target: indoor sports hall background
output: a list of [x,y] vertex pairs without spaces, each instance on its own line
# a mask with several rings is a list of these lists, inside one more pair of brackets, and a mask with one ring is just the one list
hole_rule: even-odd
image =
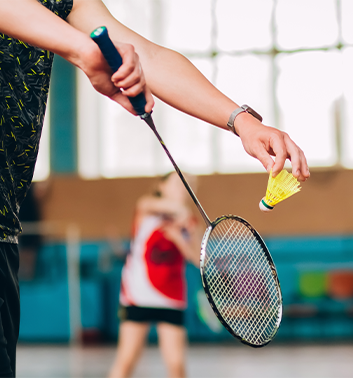
[[[259,163],[245,154],[238,137],[184,115],[157,101],[154,113],[155,123],[175,159],[182,169],[199,176],[198,197],[211,219],[221,214],[236,214],[248,220],[264,238],[276,264],[283,294],[284,316],[278,335],[271,345],[261,350],[251,350],[230,337],[212,314],[204,297],[198,270],[188,264],[187,273],[189,305],[186,314],[186,323],[190,344],[189,364],[192,377],[256,377],[260,376],[283,377],[351,377],[353,373],[353,86],[353,0],[104,0],[117,19],[149,39],[183,53],[220,89],[239,104],[249,104],[263,116],[264,123],[287,131],[308,157],[311,175],[299,194],[281,204],[270,214],[261,213],[257,205],[265,193],[268,177]],[[153,186],[157,176],[173,169],[152,133],[143,122],[94,92],[86,78],[60,57],[56,57],[51,85],[50,101],[36,174],[35,190],[42,192],[38,204],[41,218],[25,221],[24,234],[42,233],[42,243],[36,256],[34,274],[23,274],[20,284],[22,312],[18,364],[18,377],[104,377],[113,358],[118,326],[116,313],[121,269],[128,249],[135,200]],[[136,377],[165,376],[161,360],[155,349],[156,334],[153,328],[149,337],[151,345],[139,366]]]

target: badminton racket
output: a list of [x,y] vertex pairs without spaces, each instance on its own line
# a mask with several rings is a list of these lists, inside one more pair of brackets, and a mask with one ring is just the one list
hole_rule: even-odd
[[[144,111],[146,100],[142,93],[130,100],[136,112],[148,125],[152,130],[166,153],[200,213],[207,226],[201,245],[200,270],[202,281],[206,296],[213,310],[220,321],[229,332],[243,343],[253,347],[261,347],[269,343],[277,333],[282,317],[282,297],[276,268],[269,252],[263,240],[256,230],[243,218],[233,215],[221,216],[212,223],[165,145],[155,126],[151,114]],[[91,33],[91,37],[99,46],[112,71],[116,72],[122,63],[122,59],[109,37],[106,27],[101,27],[96,29]]]

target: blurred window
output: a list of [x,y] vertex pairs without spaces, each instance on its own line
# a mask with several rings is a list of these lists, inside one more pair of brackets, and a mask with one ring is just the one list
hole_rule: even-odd
[[[353,2],[349,0],[145,0],[139,0],[105,0],[107,7],[118,20],[152,41],[176,50],[187,56],[198,69],[223,92],[240,105],[246,103],[255,108],[264,117],[264,123],[285,130],[306,153],[311,167],[341,165],[353,169]],[[137,176],[146,176],[160,174],[172,169],[167,157],[146,124],[109,100],[94,92],[84,74],[78,73],[79,153],[79,173],[86,178]],[[244,152],[239,138],[181,113],[157,100],[154,115],[156,126],[178,164],[185,170],[198,174],[248,172],[264,171],[261,164]]]
[[37,162],[36,163],[33,181],[42,181],[46,180],[49,176],[50,172],[50,152],[49,148],[50,144],[50,127],[49,123],[50,119],[50,110],[49,101],[47,101],[47,106],[42,133],[39,149]]

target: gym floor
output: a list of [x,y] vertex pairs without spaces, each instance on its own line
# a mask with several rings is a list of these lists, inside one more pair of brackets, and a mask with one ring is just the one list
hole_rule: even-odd
[[[213,344],[193,345],[189,346],[187,357],[187,370],[189,378],[239,378],[344,378],[353,378],[353,344],[335,345],[322,343],[313,345],[299,345],[273,344],[261,349],[254,349],[238,344],[234,346]],[[73,347],[53,345],[28,345],[20,344],[18,348],[17,363],[17,378],[105,378],[115,355],[115,346],[89,347]],[[165,378],[166,374],[157,346],[148,346],[145,350],[133,375],[134,378]]]

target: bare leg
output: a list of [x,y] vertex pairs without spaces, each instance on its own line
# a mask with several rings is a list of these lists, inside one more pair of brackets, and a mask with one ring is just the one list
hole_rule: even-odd
[[162,356],[166,364],[169,378],[186,378],[185,367],[185,360],[186,338],[186,333],[184,327],[180,326],[173,325],[168,323],[159,323],[157,327],[158,336],[159,340],[159,345],[161,350]]
[[121,323],[119,330],[119,339],[116,358],[110,371],[109,378],[129,378],[136,363],[141,354],[149,328],[149,324],[130,321],[125,321]]
[[20,280],[28,281],[33,280],[35,276],[35,272],[37,255],[37,250],[33,248],[23,248],[19,250],[20,252],[19,257],[20,255],[20,262],[19,273],[18,273]]

